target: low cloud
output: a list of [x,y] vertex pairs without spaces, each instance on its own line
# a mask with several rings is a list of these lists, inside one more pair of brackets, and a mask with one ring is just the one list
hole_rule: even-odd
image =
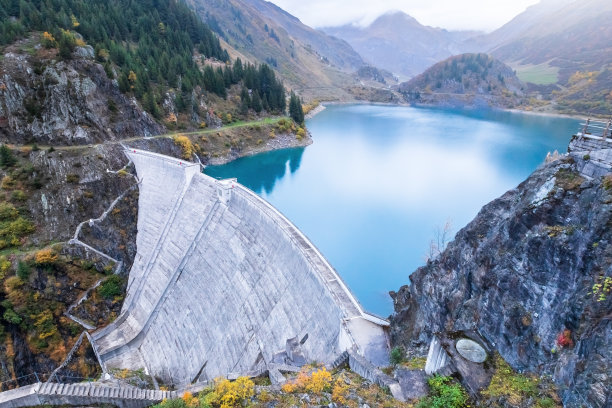
[[381,1],[361,0],[313,0],[306,2],[299,0],[272,0],[275,4],[301,19],[304,23],[313,27],[335,26],[352,23],[364,26],[369,24],[379,16],[389,11],[400,10],[414,17],[422,24],[454,30],[480,30],[491,31],[501,26],[523,11],[529,6],[535,4],[539,0],[465,0],[461,1],[453,0],[432,0],[427,2],[420,0],[385,0]]

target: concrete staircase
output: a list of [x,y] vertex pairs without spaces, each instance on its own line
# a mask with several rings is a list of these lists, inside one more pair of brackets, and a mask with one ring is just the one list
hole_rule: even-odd
[[123,408],[141,408],[156,404],[166,399],[180,398],[181,393],[173,391],[147,390],[134,387],[120,387],[94,382],[89,383],[66,384],[56,383],[37,383],[0,393],[0,408],[13,408],[43,405],[78,405],[111,404]]

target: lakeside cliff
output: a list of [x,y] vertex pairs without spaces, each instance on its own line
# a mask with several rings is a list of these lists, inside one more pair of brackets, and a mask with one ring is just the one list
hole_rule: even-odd
[[[580,170],[588,163],[589,155],[579,156],[566,156],[542,166],[520,185],[484,207],[473,221],[460,231],[440,256],[414,272],[410,277],[410,284],[391,294],[394,300],[395,313],[392,317],[392,342],[412,354],[425,354],[433,336],[451,336],[456,333],[476,333],[515,370],[552,378],[566,407],[609,407],[612,402],[610,391],[612,385],[610,356],[612,352],[612,297],[605,283],[611,276],[612,226],[612,178],[608,176],[590,179],[581,175]],[[502,397],[496,402],[504,406],[517,406]],[[530,406],[527,401],[521,401],[520,406]]]

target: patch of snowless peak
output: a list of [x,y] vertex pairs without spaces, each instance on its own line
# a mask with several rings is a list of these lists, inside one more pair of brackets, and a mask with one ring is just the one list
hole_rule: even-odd
[[219,181],[201,173],[198,165],[144,151],[130,150],[126,152],[135,165],[140,183],[137,255],[130,274],[127,297],[120,316],[110,325],[92,335],[105,368],[142,368],[169,383],[181,384],[210,379],[231,373],[244,374],[265,368],[298,339],[300,362],[316,361],[330,364],[345,351],[354,350],[379,367],[388,363],[388,343],[385,330],[386,321],[366,314],[331,266],[301,232],[275,209],[251,191],[232,180]]

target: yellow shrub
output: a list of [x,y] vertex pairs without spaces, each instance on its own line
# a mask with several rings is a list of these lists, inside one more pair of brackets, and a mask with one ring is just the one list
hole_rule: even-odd
[[5,257],[1,255],[0,260],[0,279],[2,279],[5,277],[6,273],[10,268],[12,265],[10,261]]
[[173,113],[171,113],[167,116],[166,121],[166,122],[176,124],[178,120],[176,115]]
[[184,159],[189,160],[192,156],[194,152],[194,148],[192,143],[191,140],[187,137],[183,135],[178,135],[173,137],[174,143],[180,147],[182,151],[182,156]]
[[35,254],[35,262],[40,265],[47,265],[55,263],[58,259],[58,254],[53,250],[49,248],[48,249],[44,249],[39,251]]
[[12,276],[5,280],[5,285],[4,285],[7,292],[12,292],[23,286],[24,282],[18,277],[16,276]]
[[44,32],[43,35],[43,46],[46,48],[51,48],[56,46],[56,41],[53,35],[48,32]]
[[12,188],[15,186],[15,182],[10,176],[7,176],[3,177],[1,184],[2,189],[3,189],[7,190]]
[[38,332],[38,337],[41,339],[45,339],[54,336],[59,331],[54,323],[53,315],[50,310],[46,310],[41,313],[30,317],[33,317],[35,327]]
[[258,400],[263,403],[266,403],[272,401],[272,397],[268,391],[264,390],[263,390],[259,393],[258,398]]
[[311,380],[306,386],[307,390],[317,394],[320,394],[324,390],[330,387],[331,383],[331,374],[324,368],[316,371],[312,373]]
[[332,401],[337,404],[342,405],[347,405],[347,398],[349,390],[349,386],[343,383],[343,379],[339,378],[335,383],[332,392]]
[[185,392],[182,397],[182,399],[188,408],[189,407],[196,407],[199,405],[199,401],[196,397],[195,398],[191,392]]
[[306,134],[306,132],[304,128],[298,128],[297,133],[296,131],[296,136],[298,140],[301,140]]
[[318,394],[322,393],[324,390],[328,390],[331,385],[331,374],[324,368],[322,368],[309,375],[304,371],[300,372],[295,380],[287,382],[281,387],[282,391],[287,393],[302,392],[306,391]]
[[243,401],[250,398],[254,395],[254,385],[253,381],[246,377],[239,377],[237,380],[232,382],[226,379],[219,378],[215,380],[213,391],[203,396],[202,401],[202,405],[206,406],[207,404],[210,406],[222,408],[233,408],[242,406]]

